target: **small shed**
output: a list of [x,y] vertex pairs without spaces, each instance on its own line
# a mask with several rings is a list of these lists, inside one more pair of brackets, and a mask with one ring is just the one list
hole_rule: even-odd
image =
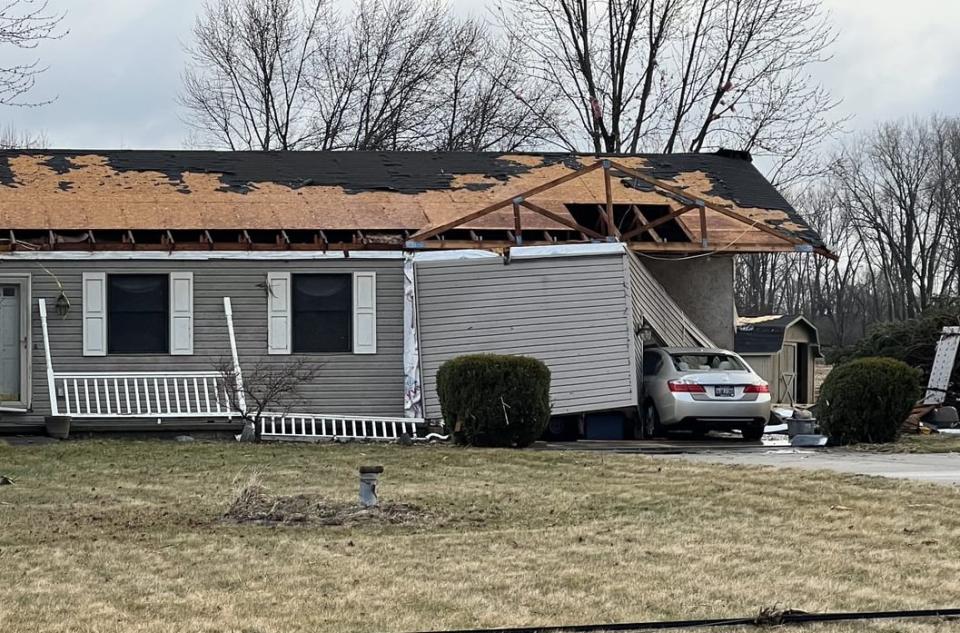
[[772,399],[776,403],[791,404],[811,404],[815,401],[814,366],[815,360],[821,357],[817,328],[808,319],[798,315],[767,315],[748,317],[738,317],[734,348],[770,386]]

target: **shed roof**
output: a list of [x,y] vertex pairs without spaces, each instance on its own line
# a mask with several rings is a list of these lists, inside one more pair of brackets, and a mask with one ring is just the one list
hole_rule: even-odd
[[762,315],[760,316],[742,316],[737,318],[735,338],[735,352],[743,354],[775,354],[782,349],[786,331],[796,323],[801,323],[811,331],[814,345],[819,345],[818,332],[812,322],[800,315]]
[[[595,156],[561,153],[525,154],[406,152],[251,152],[128,150],[10,150],[0,152],[0,231],[136,231],[140,230],[361,231],[404,235],[448,223],[490,205],[542,187],[597,161]],[[715,154],[642,154],[615,157],[617,162],[690,195],[735,212],[748,223],[706,208],[705,224],[711,244],[753,244],[760,251],[785,246],[776,233],[824,251],[822,239],[744,156],[726,152]],[[599,170],[546,188],[530,200],[561,219],[575,220],[568,205],[603,205],[606,198],[603,172]],[[613,198],[618,205],[653,205],[678,209],[684,202],[625,172],[614,171]],[[508,207],[461,224],[462,231],[507,231],[515,229],[514,211]],[[521,210],[523,231],[569,232],[569,227],[543,214]],[[697,250],[702,236],[697,212],[675,217],[689,237],[690,250]]]

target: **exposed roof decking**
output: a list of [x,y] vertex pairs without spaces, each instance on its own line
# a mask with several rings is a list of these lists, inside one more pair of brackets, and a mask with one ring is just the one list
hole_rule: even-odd
[[[564,176],[598,160],[592,156],[564,154],[482,154],[403,152],[295,152],[91,151],[37,150],[0,152],[0,231],[235,230],[288,230],[362,231],[407,234],[446,223]],[[819,237],[747,160],[712,154],[620,155],[615,161],[817,248],[824,246]],[[565,204],[603,204],[606,197],[602,170],[597,170],[532,196],[530,201],[562,218],[573,219]],[[732,242],[782,248],[783,240],[708,208],[704,212],[709,240],[715,249]],[[614,171],[612,196],[617,205],[657,205],[678,209],[684,205],[636,179]],[[458,227],[479,232],[514,230],[515,219],[509,206]],[[521,211],[523,231],[569,231],[568,227],[525,209]],[[695,211],[678,218],[697,244],[700,240],[700,219]]]

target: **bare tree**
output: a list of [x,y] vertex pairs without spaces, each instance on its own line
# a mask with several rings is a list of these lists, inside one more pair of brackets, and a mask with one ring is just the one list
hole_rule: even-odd
[[34,133],[16,128],[12,124],[8,124],[0,129],[0,149],[27,149],[44,148],[49,146],[49,140],[45,132]]
[[831,163],[831,171],[794,199],[795,204],[838,256],[837,262],[791,255],[751,256],[739,259],[738,303],[744,311],[800,311],[818,320],[827,343],[850,344],[871,322],[907,319],[960,293],[960,165],[960,119],[933,117],[884,124],[850,142]]
[[181,99],[202,144],[237,149],[403,150],[407,149],[484,150],[512,150],[531,145],[549,136],[558,102],[547,86],[522,81],[524,62],[517,46],[493,37],[485,26],[475,21],[458,19],[442,3],[413,0],[361,0],[344,16],[314,0],[308,9],[298,9],[293,0],[213,0],[198,21]]
[[301,388],[315,379],[322,365],[301,359],[281,363],[261,358],[239,376],[231,359],[221,359],[214,369],[221,375],[227,394],[228,406],[239,413],[244,422],[241,441],[259,441],[261,421],[265,413],[275,413],[285,415],[302,400]]
[[557,95],[550,85],[543,82],[534,83],[524,80],[523,72],[526,62],[521,48],[507,38],[493,36],[485,26],[475,21],[466,21],[452,27],[447,46],[452,57],[431,88],[432,116],[429,148],[441,151],[509,151],[541,145],[545,139],[552,138],[551,128],[559,118],[560,110]]
[[[0,44],[24,50],[36,49],[42,41],[62,38],[67,33],[59,29],[64,15],[50,12],[47,0],[3,0],[0,4]],[[23,98],[35,87],[37,76],[46,70],[36,59],[25,63],[6,65],[0,65],[0,105],[33,106],[42,105],[51,101],[24,101]]]
[[193,29],[195,43],[187,49],[192,61],[183,75],[184,88],[180,100],[189,113],[189,123],[207,143],[232,149],[285,150],[306,146],[310,132],[303,119],[309,119],[305,72],[319,45],[321,17],[324,3],[318,0],[304,6],[294,0],[218,0],[206,4]]
[[[809,67],[823,59],[835,36],[817,0],[498,0],[497,19],[532,60],[524,77],[553,84],[566,100],[568,118],[552,131],[572,149],[583,149],[584,142],[594,151],[701,151],[721,145],[776,156],[775,172],[785,172],[836,128],[829,115],[835,104],[823,89],[809,78]],[[562,127],[574,121],[581,133],[573,134]],[[805,174],[814,163],[808,161],[798,172]]]

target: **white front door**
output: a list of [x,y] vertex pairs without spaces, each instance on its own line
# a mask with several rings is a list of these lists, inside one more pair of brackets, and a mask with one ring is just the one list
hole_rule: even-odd
[[23,347],[21,343],[22,286],[18,284],[0,284],[0,402],[16,402],[21,400],[22,390],[22,354]]

